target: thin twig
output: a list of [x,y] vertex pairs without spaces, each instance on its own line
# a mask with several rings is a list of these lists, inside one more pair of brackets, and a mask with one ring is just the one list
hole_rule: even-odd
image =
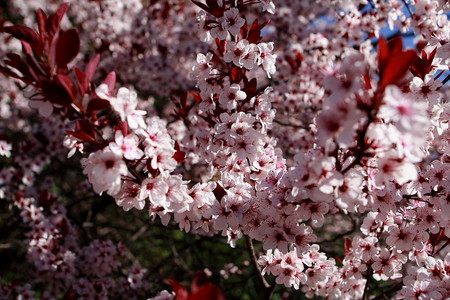
[[402,0],[403,3],[406,7],[411,17],[413,17],[413,13],[410,7],[406,1],[407,0]]
[[276,123],[283,126],[287,126],[295,128],[308,130],[311,128],[301,125],[297,125],[289,123],[286,123],[275,119],[274,118],[273,123]]
[[372,277],[373,270],[370,264],[369,266],[366,275],[366,281],[362,298],[362,300],[366,300],[367,296],[368,298],[369,282],[371,275]]
[[254,247],[252,240],[249,236],[245,235],[245,237],[247,248],[248,251],[251,259],[252,264],[254,267],[257,273],[258,277],[264,288],[264,298],[262,299],[269,300],[270,300],[272,296],[275,286],[276,285],[270,285],[262,274],[260,266],[259,266]]

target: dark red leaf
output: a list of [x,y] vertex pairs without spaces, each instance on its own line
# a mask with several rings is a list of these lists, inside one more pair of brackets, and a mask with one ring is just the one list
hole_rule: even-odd
[[76,123],[76,130],[74,131],[67,131],[67,134],[71,135],[81,140],[82,141],[90,143],[96,143],[96,139],[97,135],[95,130],[90,123],[86,120],[77,120]]
[[[25,62],[20,55],[13,53],[7,53],[7,59],[4,61],[6,65],[18,71],[22,74],[21,80],[27,83],[32,83],[33,81],[37,81],[37,78],[32,74],[30,69],[28,65]],[[10,72],[15,73],[11,69]],[[14,76],[14,78],[20,78],[15,76]]]
[[258,79],[254,78],[249,81],[245,76],[243,77],[244,81],[244,86],[243,90],[247,95],[247,99],[251,99],[254,95],[255,97],[257,86],[257,80]]
[[364,74],[364,78],[365,88],[366,90],[370,90],[372,87],[371,83],[371,79],[368,71],[367,70]]
[[270,22],[267,21],[260,25],[257,18],[255,20],[252,25],[248,32],[247,40],[251,43],[258,43],[261,38],[261,33],[262,29]]
[[64,295],[62,299],[63,300],[71,300],[75,299],[75,293],[74,293],[72,288],[69,288]]
[[214,194],[217,200],[220,202],[222,198],[226,195],[226,191],[223,188],[218,182],[216,185],[216,187],[213,191]]
[[[63,236],[66,236],[69,232],[69,227],[66,219],[63,219],[57,224],[59,228],[59,230]],[[55,199],[56,201],[56,198]]]
[[4,74],[6,76],[18,79],[23,81],[27,83],[32,83],[28,80],[27,80],[21,76],[15,73],[9,69],[2,66],[0,66],[0,73]]
[[66,4],[61,5],[56,12],[49,16],[46,23],[46,31],[49,33],[54,35],[59,29],[59,27],[63,17],[67,11],[70,5],[69,3],[64,3]]
[[111,105],[110,101],[102,99],[96,98],[98,99],[94,99],[90,100],[89,104],[87,109],[88,113],[93,113],[91,112],[107,109],[112,106]]
[[206,5],[198,1],[192,0],[193,3],[199,7],[207,12],[211,13],[210,8]]
[[114,71],[109,73],[108,74],[106,78],[103,83],[107,85],[109,90],[109,91],[113,91],[115,87],[116,81],[116,75]]
[[421,57],[418,56],[413,62],[411,66],[411,70],[414,76],[420,77],[423,81],[424,80],[426,75],[432,70],[432,63],[437,50],[437,47],[435,47],[432,52],[428,55],[427,54],[423,49]]
[[351,250],[352,246],[352,241],[349,237],[345,238],[345,240],[344,244],[345,250],[344,254],[345,256],[349,254]]
[[194,280],[192,281],[190,289],[191,293],[196,293],[201,287],[203,285],[207,283],[208,283],[206,274],[205,273],[201,271],[197,271],[195,275]]
[[54,104],[58,104],[70,109],[74,109],[72,107],[72,102],[68,93],[64,87],[57,82],[55,81],[44,81],[41,85],[42,94],[43,94],[45,98]]
[[239,83],[241,80],[243,75],[242,73],[242,69],[237,67],[233,67],[231,70],[231,79],[232,83]]
[[220,54],[222,55],[220,56],[223,56],[225,52],[226,46],[226,40],[219,40],[217,37],[215,41]]
[[181,151],[181,149],[178,142],[175,142],[175,147],[174,147],[176,151],[173,157],[177,162],[178,163],[180,163],[184,161],[186,152]]
[[218,5],[216,1],[212,0],[207,0],[207,5],[204,4],[198,1],[192,0],[192,2],[207,12],[213,15],[218,18],[223,16],[223,9]]
[[247,37],[248,35],[248,29],[247,20],[245,20],[245,24],[240,28],[240,32],[242,37]]
[[56,43],[56,49],[55,58],[56,64],[60,67],[64,67],[74,59],[77,55],[80,49],[80,41],[78,33],[76,29],[73,28],[62,32],[59,36]]
[[31,56],[32,54],[33,56],[32,48],[29,43],[25,42],[26,41],[21,41],[22,46],[23,50],[24,53]]
[[380,84],[383,88],[390,84],[394,84],[404,77],[405,74],[408,70],[411,64],[416,56],[416,50],[408,50],[400,54],[392,57],[394,58],[390,60],[383,73],[380,74],[381,80]]
[[422,52],[423,49],[428,45],[428,41],[424,40],[419,41],[416,45],[416,49],[419,53]]
[[45,71],[44,71],[39,63],[34,56],[30,55],[27,55],[26,58],[26,62],[28,65],[28,69],[33,75],[33,76],[37,82],[40,82],[46,79],[47,77],[47,75]]
[[248,34],[247,39],[249,42],[250,43],[256,43],[259,41],[261,32],[258,25],[258,19],[255,19],[255,20],[249,30]]
[[206,3],[211,10],[212,10],[212,14],[217,17],[219,17],[223,16],[224,10],[218,3],[217,0],[206,0]]
[[91,137],[96,138],[97,135],[95,130],[91,124],[86,120],[77,120],[76,123],[76,129],[84,132],[91,136]]
[[4,31],[10,34],[14,37],[22,41],[24,41],[28,43],[31,47],[37,51],[39,49],[40,45],[40,39],[38,34],[32,29],[22,25],[15,25],[13,26],[9,26],[4,28]]
[[379,43],[378,52],[378,65],[380,74],[383,73],[385,66],[389,57],[389,49],[387,44],[384,38],[380,36],[379,40],[378,45]]
[[182,94],[180,98],[180,103],[182,108],[186,108],[187,106],[187,101],[188,93],[186,92]]
[[181,163],[185,160],[185,156],[187,154],[183,151],[176,151],[174,155],[173,154],[173,158],[178,162],[176,163]]
[[122,131],[123,136],[127,136],[129,133],[128,123],[125,121],[121,122],[115,127],[116,132],[118,130]]
[[100,60],[100,55],[98,54],[97,53],[94,57],[88,64],[85,71],[86,79],[86,84],[89,85],[92,80]]
[[187,289],[178,282],[172,278],[168,278],[168,280],[172,288],[172,289],[176,295],[176,300],[187,300],[189,296],[189,293]]
[[212,300],[210,299],[219,300],[225,300],[225,297],[223,293],[218,286],[215,285],[211,283],[207,283],[203,285],[202,285],[200,289],[196,292],[191,294],[187,299],[190,300]]
[[201,96],[199,92],[193,92],[191,93],[195,101],[198,103],[202,102],[202,100]]
[[38,24],[39,31],[41,38],[42,39],[47,33],[46,28],[45,28],[47,20],[47,16],[43,10],[42,9],[38,9],[36,12],[36,17]]
[[55,77],[57,82],[62,86],[63,86],[69,95],[72,101],[76,101],[77,97],[77,89],[74,83],[70,77],[66,75],[58,74]]
[[76,67],[73,68],[73,69],[75,73],[80,91],[80,95],[82,95],[83,96],[86,92],[88,88],[87,84],[85,83],[87,82],[86,78],[86,74],[78,68]]
[[397,37],[391,40],[387,44],[382,36],[379,40],[378,63],[379,69],[380,81],[379,85],[382,90],[388,85],[398,83],[404,76],[408,70],[414,60],[416,56],[416,50],[409,50],[403,51],[403,43],[401,37]]
[[67,134],[72,136],[84,142],[91,143],[95,143],[96,141],[92,137],[85,133],[81,131],[66,131]]

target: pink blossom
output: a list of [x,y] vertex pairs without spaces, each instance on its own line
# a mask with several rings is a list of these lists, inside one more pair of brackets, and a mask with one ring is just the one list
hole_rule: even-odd
[[237,8],[233,7],[224,12],[224,19],[221,24],[223,28],[227,30],[234,36],[238,35],[239,33],[240,28],[244,25],[245,21],[244,19],[239,16],[239,11]]
[[12,145],[6,141],[2,140],[0,140],[0,156],[10,157],[11,155]]
[[234,109],[236,108],[238,101],[244,100],[246,97],[246,93],[240,89],[242,88],[237,84],[232,84],[227,89],[226,87],[220,95],[219,100],[223,108],[230,109],[228,110]]
[[120,192],[113,196],[116,200],[117,205],[121,207],[126,211],[128,211],[132,208],[137,208],[135,209],[142,210],[145,206],[145,196],[144,198],[140,191],[142,186],[138,184],[131,181],[124,181],[121,188]]
[[138,159],[142,157],[144,153],[138,146],[140,142],[138,137],[133,134],[129,134],[124,137],[122,131],[115,131],[115,142],[109,144],[110,150],[119,155],[123,155],[126,159],[131,160]]
[[262,64],[263,67],[266,72],[268,77],[271,78],[271,75],[275,74],[276,70],[275,62],[278,55],[272,54],[272,52],[274,48],[273,42],[268,42],[270,43],[261,43],[257,45],[259,51],[258,64]]
[[121,176],[127,175],[128,171],[126,165],[121,156],[111,151],[108,147],[103,150],[93,153],[86,159],[81,160],[84,167],[83,173],[88,175],[89,180],[92,184],[95,191],[100,194],[106,191],[109,195],[114,195],[119,192],[121,185]]

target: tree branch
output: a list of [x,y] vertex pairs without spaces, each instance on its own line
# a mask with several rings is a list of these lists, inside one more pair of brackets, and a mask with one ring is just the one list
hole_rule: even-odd
[[254,267],[257,273],[258,277],[264,288],[264,298],[262,299],[269,300],[270,300],[272,296],[274,289],[276,285],[270,285],[262,274],[261,269],[259,266],[254,247],[252,240],[249,236],[245,235],[245,237],[247,248],[248,251],[251,259],[252,264]]

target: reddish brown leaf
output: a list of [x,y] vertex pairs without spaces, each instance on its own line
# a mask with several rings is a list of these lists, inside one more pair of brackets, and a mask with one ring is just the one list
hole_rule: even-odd
[[198,103],[202,102],[202,100],[201,96],[199,92],[193,92],[191,93],[195,101]]
[[42,9],[38,9],[36,12],[36,17],[38,24],[39,32],[42,39],[47,33],[46,28],[45,28],[47,20],[47,16],[43,10]]
[[257,86],[257,80],[258,79],[254,78],[249,81],[245,76],[243,78],[244,82],[244,86],[243,90],[247,95],[247,99],[251,99],[254,95],[255,97]]
[[43,70],[41,66],[34,56],[30,55],[26,55],[25,60],[26,58],[26,62],[28,65],[28,69],[33,75],[36,81],[40,82],[46,79],[47,77],[47,73]]
[[371,83],[371,79],[368,71],[366,69],[366,72],[364,74],[364,80],[365,88],[366,90],[370,90],[372,87]]
[[66,4],[61,5],[56,12],[49,16],[46,23],[46,31],[51,34],[55,34],[59,29],[59,27],[63,17],[67,11],[70,5],[69,3],[64,3]]
[[248,36],[248,29],[247,20],[245,20],[245,23],[240,29],[241,36],[246,37]]
[[182,152],[178,142],[175,142],[175,147],[174,147],[176,151],[173,157],[177,162],[178,163],[179,163],[183,162],[185,158],[185,154],[186,154],[183,150]]
[[18,79],[23,81],[27,83],[32,83],[28,81],[26,81],[26,79],[19,75],[15,73],[9,69],[2,66],[0,66],[0,73],[4,74],[6,76]]
[[196,293],[201,287],[203,285],[207,283],[208,283],[206,274],[202,271],[197,271],[195,275],[194,279],[191,284],[190,289],[191,293]]
[[[20,55],[13,53],[7,53],[7,59],[4,61],[6,65],[18,71],[22,74],[21,80],[27,83],[31,83],[33,81],[37,81],[37,78],[34,77],[30,71],[29,67],[28,66],[24,61]],[[9,71],[15,74],[10,68]]]
[[217,200],[220,202],[222,198],[226,195],[226,191],[223,188],[218,182],[216,185],[216,187],[213,191],[214,194]]
[[78,68],[76,67],[73,68],[77,80],[80,92],[80,95],[84,95],[86,92],[88,88],[87,83],[85,82],[87,82],[85,73]]
[[83,142],[91,143],[95,143],[96,141],[92,137],[85,133],[81,131],[66,131],[67,134],[72,136],[78,139]]
[[123,136],[127,136],[129,133],[128,123],[125,121],[121,121],[123,122],[119,122],[119,124],[115,127],[115,131],[119,130],[122,131]]
[[23,50],[24,53],[31,56],[32,54],[33,56],[32,48],[29,43],[25,42],[26,41],[21,41],[22,46]]
[[68,131],[67,133],[78,138],[83,141],[91,143],[95,143],[96,141],[97,134],[95,130],[93,129],[91,124],[86,120],[77,120],[76,123],[76,130],[72,132]]
[[348,255],[350,253],[352,246],[352,241],[349,237],[345,238],[344,246],[345,250],[345,254],[343,255]]
[[383,73],[385,66],[389,57],[389,49],[387,44],[384,38],[382,37],[381,36],[379,40],[378,57],[378,65],[380,74]]
[[22,41],[24,41],[28,43],[34,49],[38,50],[40,45],[40,39],[38,34],[32,29],[22,25],[16,25],[12,26],[4,27],[4,31],[10,34],[14,37]]
[[111,105],[110,101],[102,99],[96,98],[98,99],[94,99],[90,100],[89,104],[87,109],[88,113],[93,113],[91,112],[107,109],[112,106]]
[[219,5],[217,0],[206,0],[206,3],[210,9],[212,14],[217,17],[219,17],[223,16],[224,10],[220,5]]
[[394,84],[404,77],[405,74],[408,70],[412,62],[416,56],[416,52],[413,50],[408,50],[400,54],[393,56],[383,73],[384,74],[380,74],[381,80],[380,84],[383,88],[390,84]]
[[219,287],[211,283],[206,283],[200,287],[198,291],[189,295],[188,300],[212,300],[210,299],[219,300],[225,300],[225,297]]
[[80,41],[78,33],[76,29],[73,28],[62,32],[59,36],[56,43],[56,49],[55,58],[56,64],[60,67],[64,67],[74,59],[77,55],[80,49]]
[[198,1],[192,0],[193,3],[199,7],[207,12],[211,13],[210,8],[206,5]]
[[256,43],[259,41],[260,37],[260,32],[258,19],[255,19],[255,20],[249,30],[248,34],[247,39],[249,42],[250,43]]
[[223,9],[219,6],[218,5],[216,1],[212,0],[208,0],[206,1],[208,5],[202,3],[198,1],[192,0],[193,3],[200,7],[200,8],[213,15],[216,17],[220,17],[223,16]]
[[239,83],[243,77],[242,70],[241,68],[233,67],[231,70],[231,79],[232,83]]
[[58,74],[55,76],[57,82],[62,86],[63,86],[69,95],[72,101],[76,101],[77,97],[77,89],[74,83],[70,77],[66,75]]
[[178,162],[176,163],[181,163],[185,160],[185,156],[187,154],[183,151],[176,151],[174,155],[173,154],[173,158]]
[[379,85],[382,90],[388,85],[398,83],[404,76],[408,70],[416,56],[416,50],[409,50],[403,51],[403,45],[401,37],[397,37],[387,43],[383,38],[379,39],[378,63],[379,69],[380,81]]
[[269,22],[267,21],[260,25],[259,26],[258,18],[257,20],[256,18],[248,32],[247,40],[251,43],[258,43],[261,38],[261,31]]
[[55,81],[44,81],[46,82],[42,82],[41,88],[43,96],[47,99],[52,103],[61,105],[67,108],[72,109],[72,102],[68,93],[64,87],[57,82]]
[[172,288],[172,289],[176,295],[176,300],[187,300],[189,296],[189,293],[187,289],[178,282],[172,278],[168,278],[168,280]]
[[422,55],[420,58],[418,55],[414,61],[411,66],[411,70],[414,76],[420,77],[423,81],[424,80],[426,75],[431,71],[433,67],[432,64],[434,58],[437,50],[437,47],[435,47],[432,52],[428,55],[425,51],[422,51]]
[[86,84],[89,85],[92,80],[93,76],[94,75],[100,60],[100,55],[98,54],[97,53],[94,57],[88,64],[85,71],[86,79]]
[[225,52],[226,46],[226,40],[219,40],[217,37],[215,41],[220,54],[222,55],[220,56],[223,56]]
[[107,85],[109,90],[109,91],[113,91],[115,87],[116,81],[116,75],[114,71],[108,74],[103,83]]
[[86,120],[77,120],[76,123],[76,130],[82,130],[92,136],[96,136],[96,133],[91,124]]

